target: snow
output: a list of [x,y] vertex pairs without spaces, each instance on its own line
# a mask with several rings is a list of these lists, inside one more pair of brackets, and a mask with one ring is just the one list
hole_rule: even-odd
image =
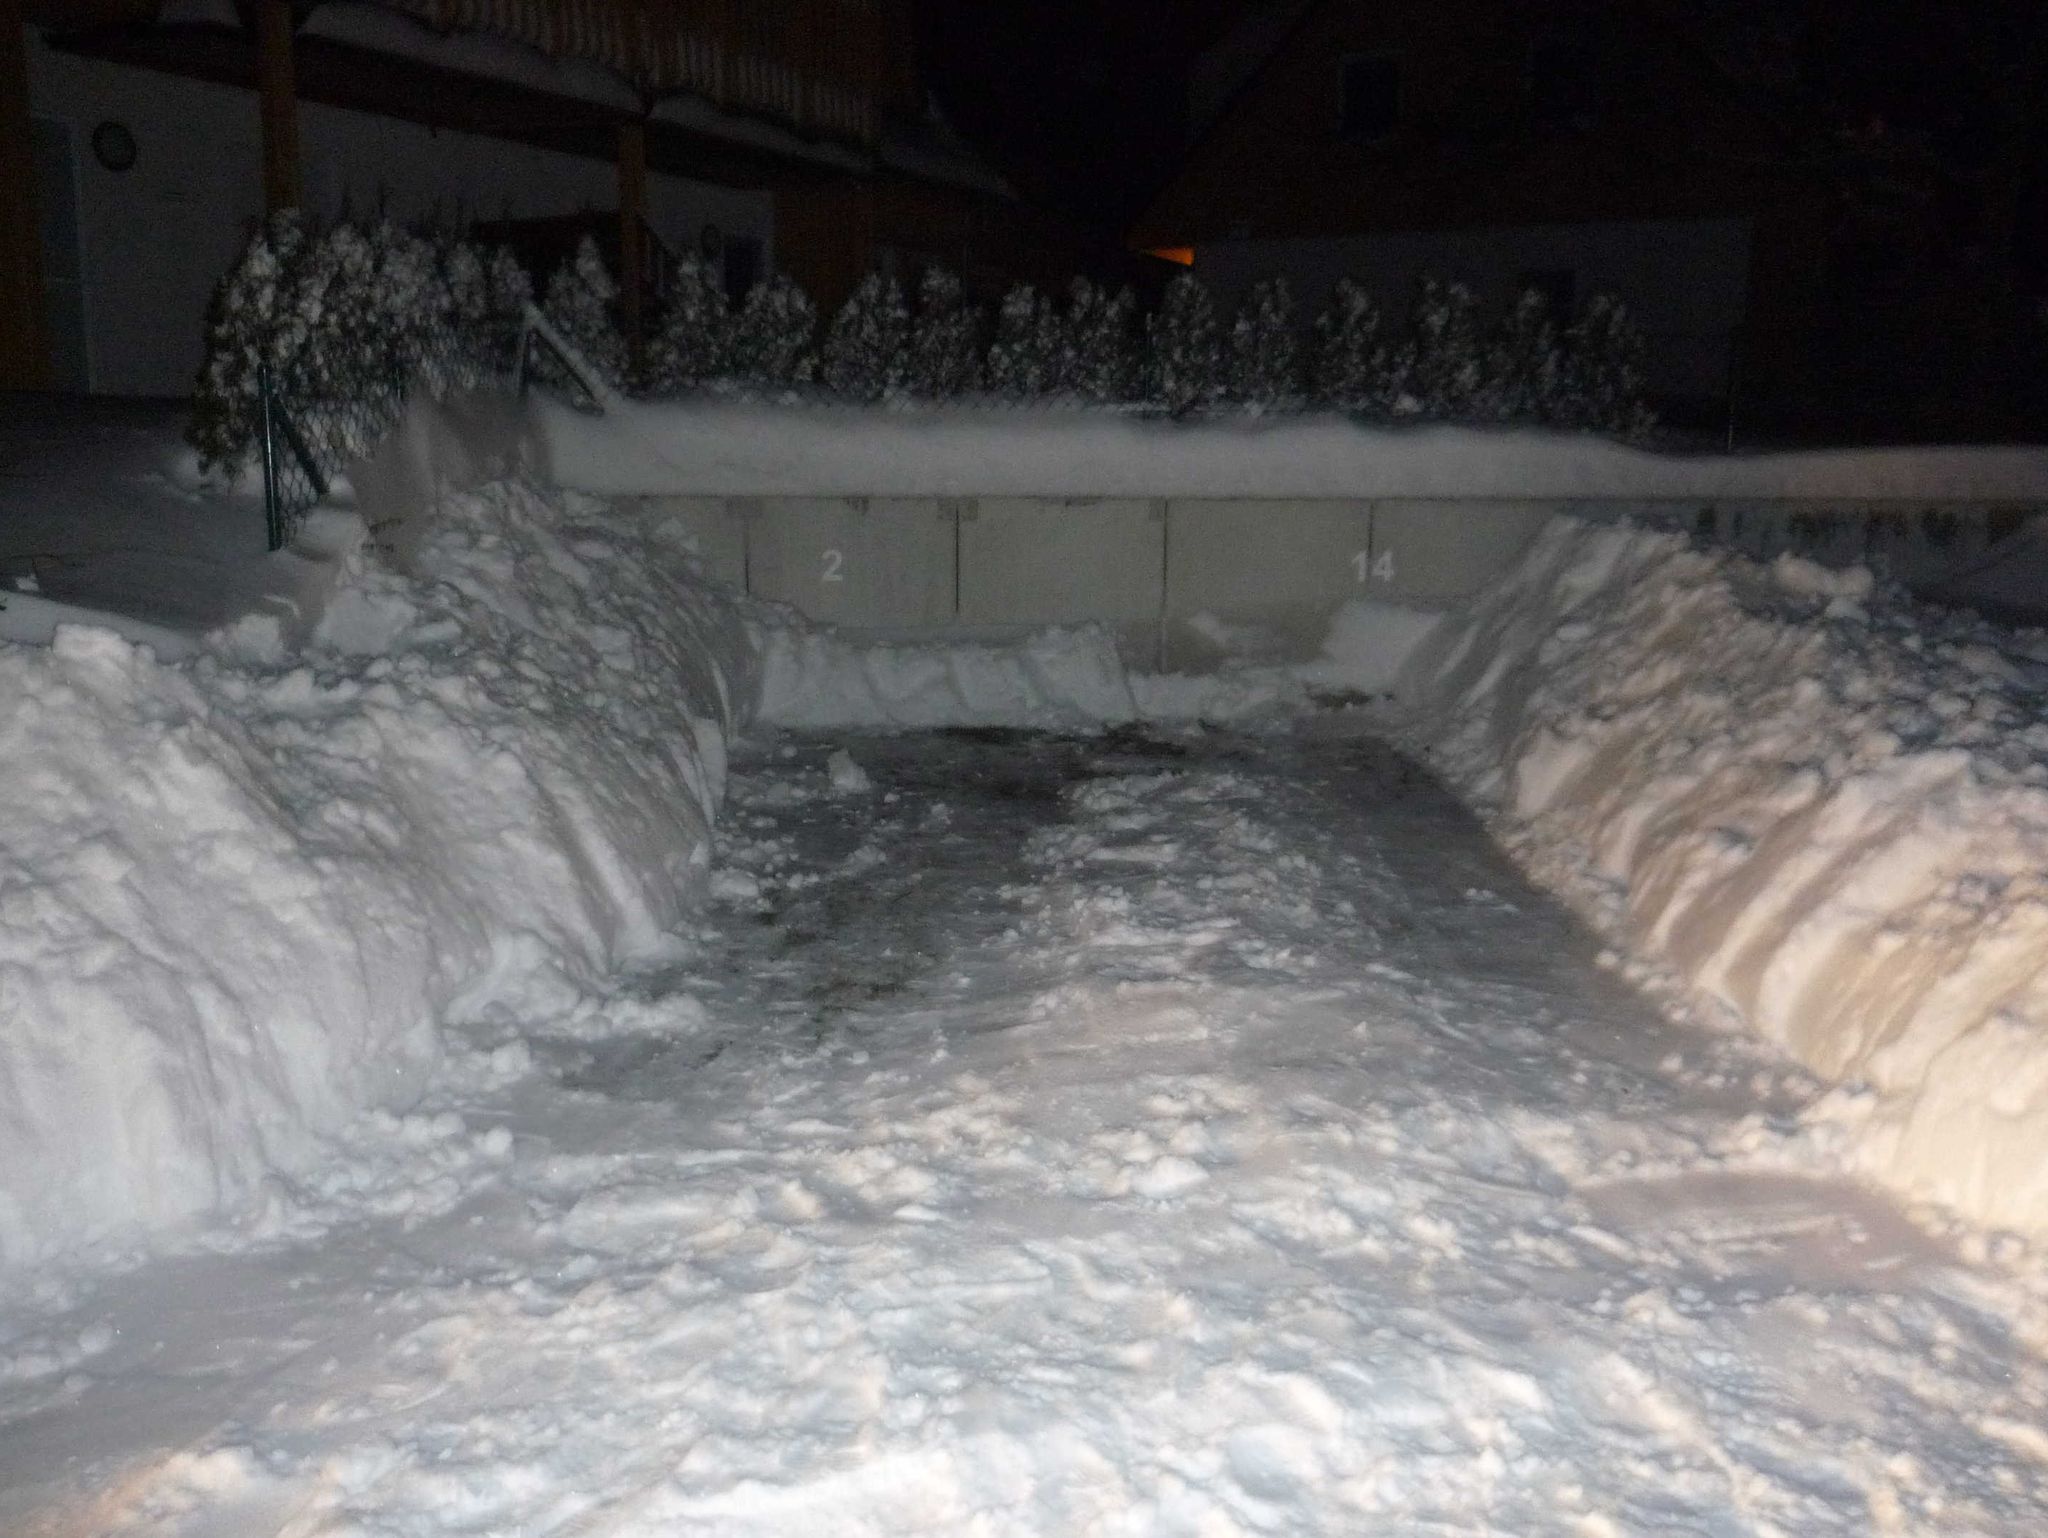
[[1517,568],[1476,599],[1409,659],[1400,688],[1417,713],[1414,734],[1543,877],[1570,891],[1630,951],[1662,965],[1844,1089],[1822,1113],[1843,1125],[1858,1168],[1995,1225],[2048,1228],[2048,744],[2041,708],[2048,658],[2041,638],[1914,606],[1860,569],[1834,573],[1786,556],[1767,566],[1693,548],[1673,534],[1556,521]]
[[[1810,1168],[1786,1117],[1814,1088],[1754,1045],[1673,1025],[1596,963],[1576,922],[1525,884],[1445,792],[1369,739],[1121,732],[1079,741],[996,733],[776,741],[738,753],[721,860],[738,882],[659,969],[586,980],[464,1028],[470,1054],[524,1052],[527,1072],[455,1075],[370,1145],[413,1150],[355,1197],[336,1176],[325,1240],[162,1263],[44,1306],[0,1304],[0,1528],[127,1538],[290,1533],[635,1538],[660,1534],[1444,1533],[2008,1534],[2043,1525],[2041,1308],[2013,1259],[1979,1259],[1855,1185]],[[871,796],[836,795],[826,766],[843,751],[873,778]]]
[[452,501],[407,578],[357,565],[304,654],[287,650],[276,621],[255,617],[221,634],[211,651],[177,665],[105,628],[59,625],[49,649],[0,645],[0,761],[10,765],[10,794],[0,806],[0,1015],[0,1272],[132,1245],[248,1205],[265,1180],[315,1163],[327,1137],[369,1107],[404,1109],[443,1055],[442,1017],[490,1008],[541,974],[593,975],[653,951],[705,879],[705,840],[721,786],[726,736],[749,702],[750,660],[734,607],[687,577],[674,535],[511,484]]
[[834,791],[846,795],[864,794],[873,788],[868,775],[846,750],[834,751],[827,762],[827,774]]
[[784,610],[785,617],[755,622],[761,661],[761,719],[780,726],[814,729],[854,726],[1032,726],[1083,731],[1133,719],[1138,710],[1112,635],[1100,627],[1051,629],[1016,642],[872,642],[809,626]]
[[16,394],[8,396],[0,425],[0,640],[46,643],[60,621],[112,625],[165,656],[183,652],[207,632],[251,613],[272,616],[295,641],[310,627],[360,527],[338,513],[319,516],[290,549],[267,555],[260,486],[253,477],[229,487],[201,475],[194,452],[180,440],[186,412],[180,403]]
[[1593,435],[1526,429],[1366,426],[1338,416],[1220,416],[1184,423],[1069,407],[766,405],[704,399],[619,403],[597,418],[540,397],[534,405],[553,473],[563,485],[601,495],[1170,497],[1616,499],[1628,501],[1798,498],[2040,502],[2048,488],[2048,448],[1911,447],[1727,455],[1658,453]]
[[2048,1230],[2048,729],[2038,704],[2048,684],[2048,643],[1913,605],[1860,568],[1833,571],[1789,555],[1764,565],[1641,527],[1558,518],[1510,573],[1450,614],[1356,600],[1337,612],[1321,658],[1293,668],[1260,663],[1261,638],[1212,620],[1203,633],[1243,657],[1201,677],[1126,676],[1107,632],[1069,629],[1006,644],[873,644],[793,626],[764,636],[764,721],[808,729],[966,725],[1088,730],[1131,721],[1285,722],[1318,705],[1371,705],[1493,817],[1495,828],[1540,878],[1566,892],[1633,957],[1661,968],[1729,1021],[1762,1034],[1841,1089],[1813,1112],[1814,1134],[1872,1177],[1991,1225]]
[[[341,540],[346,574],[312,632],[280,606],[211,632],[201,617],[47,624],[48,646],[0,646],[0,1369],[0,1530],[101,1535],[840,1533],[2023,1533],[2048,1527],[2048,1049],[2047,637],[1915,608],[1871,573],[1716,553],[1647,527],[1557,518],[1512,571],[1449,613],[1353,602],[1313,663],[1275,666],[1269,637],[1207,617],[1214,674],[1134,676],[1102,628],[950,644],[856,640],[698,583],[680,523],[511,480],[450,496],[400,573]],[[1267,423],[1058,425],[1060,413],[782,412],[781,468],[762,415],[723,405],[670,416],[702,474],[772,494],[779,476],[965,476],[1029,485],[1133,459],[1132,476],[1293,474],[1400,484],[1603,486],[1622,473],[1780,487],[2020,487],[2041,470],[2034,451],[1657,461],[1597,440]]]
[[1350,690],[1370,696],[1392,691],[1410,657],[1434,635],[1445,619],[1440,611],[1405,605],[1352,598],[1334,614],[1319,658],[1295,671],[1307,685]]
[[35,588],[18,588],[14,591],[0,590],[0,640],[37,645],[52,645],[60,626],[80,626],[115,632],[138,646],[148,647],[157,658],[175,660],[189,655],[194,647],[193,639],[186,634],[121,614],[74,603],[60,603],[41,597]]

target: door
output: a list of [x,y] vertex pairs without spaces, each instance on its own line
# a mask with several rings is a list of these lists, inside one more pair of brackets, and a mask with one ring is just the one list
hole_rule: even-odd
[[52,382],[56,390],[82,392],[91,389],[83,280],[75,150],[71,126],[53,119],[32,119],[33,144]]

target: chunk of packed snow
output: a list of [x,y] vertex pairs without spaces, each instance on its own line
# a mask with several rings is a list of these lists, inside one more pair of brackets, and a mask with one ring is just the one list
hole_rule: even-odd
[[1370,696],[1385,693],[1393,687],[1407,661],[1443,621],[1442,611],[1354,598],[1343,605],[1334,616],[1319,658],[1294,670],[1303,682],[1315,688],[1352,691]]
[[211,654],[174,667],[108,630],[62,627],[49,650],[0,644],[0,759],[10,774],[0,827],[0,1270],[141,1236],[241,1202],[266,1176],[304,1166],[327,1134],[367,1106],[403,1106],[442,1049],[437,1022],[455,1002],[476,1011],[539,967],[587,975],[657,945],[704,874],[704,839],[722,788],[725,738],[749,700],[750,656],[735,606],[695,581],[668,531],[511,483],[453,499],[405,577],[358,567],[327,631],[296,661]]
[[1771,566],[1772,576],[1785,591],[1805,596],[1862,601],[1870,596],[1874,587],[1874,576],[1867,567],[1861,566],[1833,569],[1801,556],[1786,553],[1777,557]]
[[1557,520],[1520,562],[1417,650],[1400,683],[1420,740],[1455,780],[1492,809],[1512,844],[1544,874],[1583,895],[1596,918],[1826,1076],[1869,1086],[1834,1103],[1858,1127],[1854,1157],[1869,1172],[1997,1224],[2048,1227],[2048,729],[2039,706],[2048,671],[1993,629],[1876,591],[1868,576],[1698,551],[1678,535]]
[[773,724],[809,730],[858,726],[921,727],[971,725],[1082,729],[1132,720],[1138,712],[1113,637],[1099,626],[1047,630],[1012,643],[875,642],[810,627],[793,616],[758,627],[761,662],[761,718]]
[[827,762],[828,777],[834,792],[847,795],[866,793],[872,789],[872,780],[846,749],[838,749],[830,755]]

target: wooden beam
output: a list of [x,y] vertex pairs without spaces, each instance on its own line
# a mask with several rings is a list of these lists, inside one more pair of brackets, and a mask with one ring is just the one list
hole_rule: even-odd
[[644,124],[632,121],[619,127],[617,162],[622,322],[628,349],[629,366],[636,379],[645,371],[646,316],[643,311],[646,281],[647,136]]
[[303,205],[294,41],[294,26],[290,0],[253,0],[256,14],[258,90],[262,135],[265,208],[270,214]]
[[41,256],[41,229],[35,193],[35,168],[29,102],[22,0],[0,0],[0,389],[46,389],[51,381],[49,346]]

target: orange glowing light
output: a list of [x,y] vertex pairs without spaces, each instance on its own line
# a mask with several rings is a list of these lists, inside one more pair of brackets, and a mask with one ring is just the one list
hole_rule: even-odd
[[1146,254],[1185,267],[1193,267],[1195,258],[1194,247],[1187,247],[1170,247],[1150,248]]

